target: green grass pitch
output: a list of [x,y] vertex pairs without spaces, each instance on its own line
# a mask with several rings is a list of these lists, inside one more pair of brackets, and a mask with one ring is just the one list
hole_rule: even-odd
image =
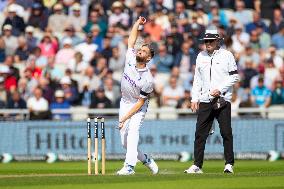
[[231,175],[223,174],[223,169],[224,165],[223,161],[205,161],[203,170],[205,173],[201,175],[192,175],[184,174],[183,171],[190,166],[191,162],[186,163],[182,163],[174,161],[157,161],[161,172],[157,175],[151,175],[148,169],[139,163],[135,169],[136,174],[132,176],[116,176],[115,172],[122,167],[122,161],[107,161],[106,168],[106,176],[101,176],[87,175],[87,162],[57,162],[52,164],[48,164],[44,162],[14,162],[7,164],[0,164],[0,189],[11,188],[27,188],[32,189],[36,188],[43,189],[47,188],[54,189],[77,189],[100,188],[109,189],[107,188],[124,189],[129,188],[133,189],[137,188],[172,189],[188,188],[193,189],[219,189],[223,188],[230,189],[284,189],[284,161],[269,162],[265,161],[249,161],[241,160],[236,162],[235,169],[235,174]]

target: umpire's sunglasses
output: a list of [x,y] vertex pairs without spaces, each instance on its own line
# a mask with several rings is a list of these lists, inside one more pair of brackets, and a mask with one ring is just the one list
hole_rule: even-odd
[[208,39],[203,41],[205,42],[203,43],[211,43],[215,41],[217,39],[209,39],[211,40]]

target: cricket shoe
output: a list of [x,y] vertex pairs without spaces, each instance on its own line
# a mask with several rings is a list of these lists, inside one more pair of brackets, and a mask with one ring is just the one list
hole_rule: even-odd
[[145,162],[143,164],[151,170],[152,174],[157,174],[159,171],[158,167],[154,160],[155,159],[149,158],[148,157],[146,154],[144,154],[146,158]]
[[224,173],[234,173],[233,168],[234,167],[230,164],[226,164],[224,169]]
[[203,172],[198,166],[194,165],[192,165],[192,166],[188,168],[188,169],[184,171],[184,173],[193,174],[202,174]]
[[122,169],[121,168],[118,172],[117,170],[117,175],[131,175],[135,174],[134,167],[130,165],[126,164],[125,164]]

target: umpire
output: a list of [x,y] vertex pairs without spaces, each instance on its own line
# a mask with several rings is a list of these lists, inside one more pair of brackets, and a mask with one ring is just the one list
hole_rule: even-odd
[[191,108],[193,112],[197,112],[197,119],[195,136],[194,147],[194,164],[183,172],[188,173],[203,173],[202,168],[204,156],[205,144],[215,117],[218,122],[223,140],[225,163],[224,173],[233,173],[234,158],[233,145],[233,138],[231,124],[231,105],[230,101],[232,96],[232,87],[239,79],[236,62],[232,53],[227,50],[220,48],[220,43],[221,39],[217,31],[218,30],[206,30],[203,40],[207,49],[197,55],[195,73],[192,91],[192,99]]

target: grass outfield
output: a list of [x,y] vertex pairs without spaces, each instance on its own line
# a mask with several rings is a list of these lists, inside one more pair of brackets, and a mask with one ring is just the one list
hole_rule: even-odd
[[284,189],[284,161],[269,162],[265,161],[242,161],[236,161],[235,174],[231,175],[222,173],[224,164],[223,161],[205,161],[203,172],[206,172],[201,175],[189,175],[183,173],[184,169],[189,167],[190,163],[183,163],[172,161],[161,161],[157,162],[161,172],[157,175],[151,176],[150,171],[140,164],[136,167],[136,174],[132,176],[116,176],[115,172],[122,167],[122,161],[107,161],[107,167],[106,171],[107,175],[103,176],[89,176],[86,174],[87,170],[87,162],[60,162],[49,164],[42,162],[15,162],[7,164],[0,164],[0,188],[38,188],[43,189],[48,188],[53,189],[57,188],[64,189],[93,188],[91,189],[104,188],[104,189],[111,188],[122,189],[129,188],[136,189],[134,188],[175,189],[185,188],[196,189],[218,189],[222,188],[231,189],[277,189]]

